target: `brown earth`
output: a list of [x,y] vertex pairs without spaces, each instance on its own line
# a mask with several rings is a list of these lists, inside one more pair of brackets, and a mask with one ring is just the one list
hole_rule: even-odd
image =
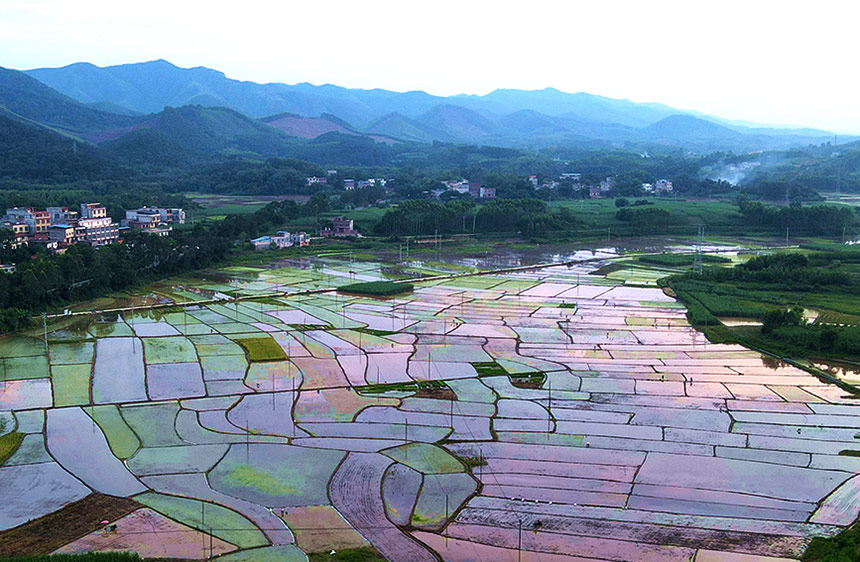
[[110,496],[98,493],[94,493],[57,511],[14,528],[0,533],[0,557],[48,554],[69,543],[79,539],[101,528],[101,520],[114,521],[142,507],[138,502],[130,499]]

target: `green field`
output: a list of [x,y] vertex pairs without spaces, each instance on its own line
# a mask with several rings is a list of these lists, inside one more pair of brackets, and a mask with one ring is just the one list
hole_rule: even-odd
[[235,341],[245,350],[247,357],[250,362],[263,362],[278,361],[286,359],[286,354],[282,348],[269,336],[256,337],[236,339]]
[[398,283],[390,281],[374,281],[372,282],[354,283],[338,287],[338,292],[346,294],[376,297],[385,297],[403,294],[411,293],[415,287],[409,283]]

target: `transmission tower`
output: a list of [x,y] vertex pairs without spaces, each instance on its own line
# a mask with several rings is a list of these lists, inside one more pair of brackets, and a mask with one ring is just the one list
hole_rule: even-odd
[[703,271],[702,248],[704,241],[704,225],[699,225],[697,239],[694,247],[695,249],[693,266],[693,270],[696,275],[702,275]]

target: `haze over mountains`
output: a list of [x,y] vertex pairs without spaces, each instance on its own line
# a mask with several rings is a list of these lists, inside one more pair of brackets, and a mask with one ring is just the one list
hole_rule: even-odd
[[222,72],[202,67],[183,69],[163,60],[101,68],[86,62],[61,67],[22,71],[0,70],[0,104],[9,118],[18,118],[116,150],[145,144],[160,158],[182,158],[182,152],[207,153],[239,152],[267,156],[288,154],[297,139],[314,139],[324,135],[341,135],[387,143],[440,141],[448,143],[540,148],[551,146],[651,148],[678,147],[697,152],[720,150],[743,151],[782,148],[832,141],[833,135],[825,131],[744,126],[712,116],[677,110],[664,105],[612,99],[585,93],[568,94],[551,88],[537,91],[497,90],[486,95],[434,96],[422,91],[401,92],[351,89],[330,85],[259,83],[230,80]]

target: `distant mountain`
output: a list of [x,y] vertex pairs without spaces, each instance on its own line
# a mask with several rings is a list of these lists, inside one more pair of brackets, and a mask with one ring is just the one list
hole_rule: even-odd
[[643,133],[653,140],[658,141],[677,141],[681,140],[694,141],[711,141],[719,139],[730,140],[736,140],[743,137],[743,134],[731,129],[693,116],[676,114],[667,117],[642,129]]
[[[735,122],[691,111],[681,111],[658,103],[641,103],[583,93],[565,93],[553,88],[532,91],[500,89],[485,95],[435,96],[422,91],[396,92],[379,89],[349,89],[333,85],[257,83],[234,80],[217,71],[203,67],[181,68],[162,60],[100,68],[85,62],[58,68],[40,68],[25,73],[64,94],[64,100],[80,102],[76,108],[59,111],[66,119],[64,131],[98,130],[99,134],[86,137],[101,143],[141,127],[141,118],[133,113],[159,113],[167,107],[199,106],[229,108],[295,138],[314,138],[333,133],[371,138],[379,142],[404,141],[466,143],[518,147],[573,146],[633,146],[647,150],[651,146],[673,146],[693,150],[748,150],[800,146],[832,140],[830,133],[808,129],[786,129]],[[81,107],[97,113],[68,122],[68,116],[81,111]],[[115,126],[92,127],[99,115]],[[234,141],[213,144],[239,150]],[[64,119],[36,120],[53,126]],[[267,152],[274,144],[265,141]],[[264,135],[259,128],[252,135]]]
[[315,138],[328,132],[339,132],[345,134],[359,134],[347,123],[333,116],[322,116],[317,118],[305,117],[291,113],[282,113],[260,119],[264,123],[290,136],[300,138]]
[[102,131],[130,126],[140,121],[139,117],[104,112],[63,95],[24,73],[0,67],[0,105],[13,114],[23,119],[84,138],[90,138]]
[[448,133],[407,117],[398,113],[390,113],[367,124],[363,129],[366,133],[391,137],[405,141],[424,142],[440,141],[453,142],[456,138]]
[[484,96],[454,96],[450,102],[471,104],[482,102],[497,113],[509,113],[520,110],[530,110],[550,116],[568,114],[587,121],[614,123],[635,127],[645,126],[680,111],[661,104],[636,103],[628,100],[619,100],[586,93],[564,93],[552,87],[541,90],[530,91],[507,89],[498,89]]
[[484,138],[497,132],[499,128],[494,122],[472,110],[451,104],[439,104],[415,119],[417,122],[433,130],[440,131],[451,138],[469,141],[475,141]]
[[[247,117],[231,109],[220,107],[185,106],[178,108],[167,107],[163,112],[152,115],[129,131],[123,131],[119,138],[144,129],[154,129],[175,144],[188,150],[202,154],[241,154],[269,156],[278,156],[288,154],[291,141],[285,134],[261,122]],[[142,137],[139,133],[134,136],[151,141],[153,137]]]

